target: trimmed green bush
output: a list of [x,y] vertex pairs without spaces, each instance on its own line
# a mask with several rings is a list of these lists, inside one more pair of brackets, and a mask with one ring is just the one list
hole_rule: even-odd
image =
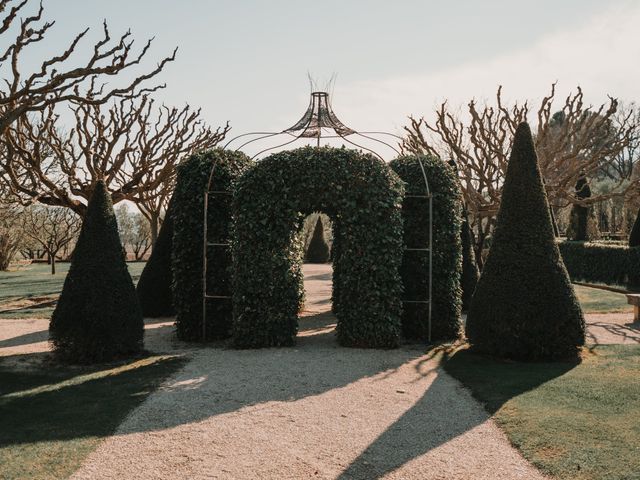
[[479,269],[476,260],[475,252],[473,246],[473,234],[469,225],[466,213],[463,216],[463,222],[461,230],[462,256],[462,275],[461,279],[462,295],[462,310],[467,311],[470,305],[471,300],[480,276]]
[[168,208],[157,239],[155,243],[151,254],[142,272],[137,285],[136,290],[144,316],[153,318],[175,315],[173,304],[172,283],[173,277],[171,263],[173,232],[172,207],[172,200]]
[[593,283],[600,283],[610,285],[626,286],[629,290],[640,291],[640,247],[634,247],[608,242],[583,242],[565,241],[558,244],[565,264],[572,280]]
[[466,326],[466,334],[473,349],[479,352],[520,360],[548,360],[576,357],[585,338],[584,318],[555,241],[546,193],[542,183],[537,157],[528,124],[522,122],[517,129],[506,174],[493,242],[470,306]]
[[[460,278],[462,270],[461,229],[461,195],[453,167],[435,157],[421,156],[433,198],[432,313],[432,341],[458,338],[461,327],[461,295]],[[405,251],[400,271],[404,287],[403,300],[425,300],[428,295],[428,253],[423,251]],[[409,248],[424,248],[428,246],[428,199],[404,197],[402,211],[404,230],[404,245]],[[402,324],[403,336],[408,339],[424,341],[428,340],[428,305],[405,303],[403,307]],[[406,156],[393,160],[389,165],[406,184],[407,195],[425,195],[424,177],[416,156]]]
[[89,202],[70,268],[50,324],[50,336],[56,354],[64,360],[74,363],[99,363],[138,353],[142,350],[144,330],[143,319],[133,283],[126,264],[111,200],[103,181],[98,181]]
[[629,247],[640,247],[640,209],[639,209],[634,222],[629,238]]
[[[172,262],[173,278],[173,294],[178,338],[189,341],[202,341],[203,322],[202,299],[204,197],[212,167],[215,161],[215,170],[212,189],[216,191],[228,191],[233,188],[233,183],[251,164],[251,159],[239,152],[215,149],[193,155],[178,166],[176,190],[173,199],[173,222],[174,228]],[[229,248],[210,246],[207,253],[208,293],[214,295],[231,295],[231,261]],[[211,243],[224,243],[229,241],[231,220],[231,195],[214,194],[209,197],[208,237]],[[232,305],[229,299],[210,299],[207,304],[206,341],[225,338],[230,335],[232,316]]]
[[403,191],[402,182],[387,165],[368,154],[346,149],[304,147],[300,149],[276,153],[259,162],[238,180],[234,200],[234,304],[233,345],[240,348],[251,348],[293,345],[297,331],[297,316],[303,290],[301,267],[302,259],[302,245],[300,231],[305,215],[320,210],[330,217],[334,226],[334,278],[334,308],[338,321],[337,330],[338,342],[347,346],[385,348],[395,347],[399,344],[401,308],[400,297],[402,286],[398,270],[402,257],[402,230],[401,203]]
[[324,236],[324,227],[321,218],[318,217],[305,257],[305,261],[308,263],[316,263],[320,264],[329,262],[330,257],[330,250]]

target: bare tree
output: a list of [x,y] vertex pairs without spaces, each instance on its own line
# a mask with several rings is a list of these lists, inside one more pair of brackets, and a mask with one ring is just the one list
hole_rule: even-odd
[[68,208],[60,207],[36,206],[32,206],[24,210],[22,215],[23,221],[23,229],[25,236],[38,243],[46,253],[51,267],[51,274],[56,274],[56,260],[59,252],[66,246],[76,239],[81,229],[82,221],[80,217]]
[[176,165],[182,157],[197,150],[211,148],[223,139],[229,129],[228,125],[215,131],[205,125],[200,117],[200,110],[192,110],[188,105],[182,108],[156,107],[150,97],[145,96],[123,99],[109,105],[76,105],[70,107],[75,123],[68,133],[61,130],[59,114],[51,106],[36,116],[23,117],[7,128],[0,140],[0,146],[9,160],[0,174],[0,181],[4,182],[11,195],[24,205],[39,202],[47,205],[68,207],[83,216],[96,182],[101,179],[105,181],[114,204],[126,200],[134,202],[151,222],[152,238],[156,237],[162,209],[173,185]]
[[5,75],[4,88],[0,89],[0,134],[12,123],[29,112],[38,112],[61,102],[70,102],[94,105],[102,104],[113,98],[134,96],[161,88],[157,86],[144,87],[145,82],[159,73],[169,61],[174,61],[176,50],[172,55],[161,60],[156,67],[119,86],[108,87],[105,82],[125,70],[130,70],[141,64],[151,45],[151,40],[147,41],[138,52],[134,51],[134,41],[128,31],[113,42],[106,21],[103,26],[103,36],[93,47],[88,58],[83,59],[74,54],[88,32],[88,28],[76,35],[64,49],[60,48],[59,53],[41,61],[39,68],[32,72],[24,72],[20,60],[25,52],[35,45],[46,40],[47,34],[56,22],[43,20],[44,9],[41,2],[33,13],[27,14],[31,0],[0,0],[0,39],[9,46],[0,51],[0,71]]
[[[452,112],[445,101],[437,110],[435,123],[410,117],[410,125],[405,127],[406,135],[402,147],[405,152],[430,154],[454,161],[457,167],[461,186],[476,238],[476,248],[479,260],[486,240],[493,228],[500,201],[502,187],[513,136],[518,125],[529,117],[530,109],[528,102],[505,105],[502,99],[502,88],[498,87],[495,105],[478,105],[473,99],[468,105],[468,120]],[[580,200],[573,186],[582,173],[591,179],[613,162],[630,143],[638,131],[638,119],[631,110],[621,114],[618,100],[610,97],[608,102],[596,108],[584,104],[584,95],[580,88],[568,96],[559,110],[554,110],[555,87],[553,83],[549,96],[544,97],[536,113],[537,125],[535,140],[540,166],[551,205],[556,209],[572,204],[589,205],[612,197],[625,195],[640,184],[637,180],[630,182],[622,179],[607,193]]]
[[123,204],[116,209],[116,214],[121,242],[126,252],[132,251],[135,261],[141,261],[151,248],[152,244],[150,225],[146,218],[139,212],[131,211],[128,206]]

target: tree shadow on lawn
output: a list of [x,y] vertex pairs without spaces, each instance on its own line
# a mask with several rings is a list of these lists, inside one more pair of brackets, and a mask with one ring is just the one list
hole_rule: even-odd
[[[143,357],[99,366],[64,366],[51,361],[51,353],[37,353],[17,356],[22,358],[5,357],[0,364],[0,449],[7,446],[45,441],[108,436],[112,433],[130,410],[142,402],[161,380],[177,370],[184,363],[182,358],[166,356]],[[38,361],[42,368],[25,370],[9,367],[16,361]]]

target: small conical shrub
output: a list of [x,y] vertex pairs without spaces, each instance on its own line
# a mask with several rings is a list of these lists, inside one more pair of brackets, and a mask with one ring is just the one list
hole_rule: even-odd
[[461,279],[462,295],[462,310],[467,312],[480,275],[473,246],[473,235],[470,228],[466,214],[464,214],[461,232],[462,254],[462,275]]
[[629,237],[629,247],[636,247],[640,246],[640,209],[639,209]]
[[98,363],[138,353],[142,350],[144,329],[142,314],[131,277],[128,271],[118,233],[117,224],[111,200],[103,181],[99,181],[89,202],[70,268],[50,324],[50,337],[56,354],[64,360],[74,363]]
[[[599,235],[595,213],[592,207],[587,207],[576,204],[573,204],[570,214],[570,220],[567,232],[567,239],[575,241],[586,241],[596,239]],[[577,181],[575,186],[576,198],[583,200],[591,197],[591,191],[586,177],[583,173]]]
[[305,257],[305,261],[308,263],[327,263],[330,258],[330,250],[324,236],[324,228],[320,217],[318,217]]
[[528,124],[522,122],[517,129],[505,179],[493,242],[470,306],[466,327],[467,338],[474,350],[502,357],[524,360],[548,360],[575,357],[584,341],[585,331],[584,319],[554,238],[546,193],[543,186],[533,142]]
[[173,305],[172,286],[173,276],[171,266],[173,227],[172,210],[170,202],[161,228],[150,257],[141,274],[136,289],[144,317],[154,317],[173,316],[175,312]]

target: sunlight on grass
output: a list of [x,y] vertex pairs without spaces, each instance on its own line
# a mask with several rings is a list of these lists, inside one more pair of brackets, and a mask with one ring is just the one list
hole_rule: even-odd
[[458,351],[444,365],[446,370],[471,390],[474,396],[480,400],[507,434],[511,442],[522,451],[525,457],[546,473],[561,479],[637,479],[640,469],[638,413],[640,409],[640,346],[611,345],[598,347],[586,353],[583,362],[578,365],[566,363],[531,363],[505,362],[473,354],[465,350]]
[[606,290],[588,287],[578,285],[574,285],[575,291],[582,308],[585,313],[605,313],[628,312],[633,311],[633,307],[627,303],[626,297],[624,294],[613,292]]
[[128,413],[142,402],[161,382],[183,365],[183,359],[173,356],[154,356],[147,358],[107,365],[91,367],[54,366],[36,371],[14,371],[0,365],[0,464],[2,468],[1,478],[57,479],[67,477],[78,468],[83,460],[99,443],[104,437],[111,435]]

